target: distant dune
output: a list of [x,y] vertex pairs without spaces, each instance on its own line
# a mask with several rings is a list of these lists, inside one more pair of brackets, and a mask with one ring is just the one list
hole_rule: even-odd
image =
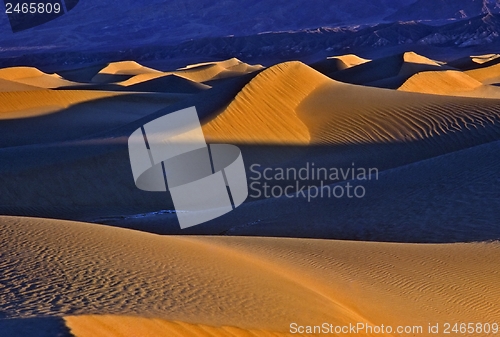
[[[9,285],[9,291],[0,294],[3,311],[13,318],[40,316],[67,316],[66,323],[76,336],[130,336],[130,332],[143,336],[157,336],[160,328],[171,334],[196,335],[202,330],[243,336],[263,330],[282,333],[290,332],[290,323],[295,322],[301,325],[319,325],[325,322],[342,325],[357,322],[374,325],[422,325],[425,329],[429,322],[438,323],[468,320],[494,322],[500,315],[498,305],[500,290],[493,266],[499,263],[500,248],[497,243],[437,245],[392,244],[322,240],[209,237],[164,237],[127,230],[82,223],[11,217],[1,217],[0,221],[4,260],[0,280]],[[77,315],[114,315],[135,316],[135,318],[105,316],[81,317]],[[136,316],[156,318],[161,320],[146,319]],[[484,289],[488,289],[488,296],[484,296]]]
[[484,63],[482,67],[475,69],[464,71],[467,75],[485,84],[491,84],[500,83],[500,64],[495,59],[492,65],[488,65],[488,63]]
[[204,63],[192,65],[179,69],[172,73],[178,76],[183,77],[196,82],[203,82],[246,74],[262,69],[264,67],[260,65],[248,65],[235,58],[233,58],[225,61]]
[[362,58],[352,54],[347,55],[328,57],[329,58],[314,63],[309,65],[314,69],[326,75],[355,66],[361,64],[368,62],[369,60]]
[[30,86],[38,87],[43,88],[55,88],[73,85],[77,84],[74,82],[68,81],[64,79],[60,76],[56,74],[47,74],[35,68],[29,67],[14,67],[12,68],[8,68],[0,69],[0,79],[6,80],[23,84]]
[[400,85],[408,78],[414,74],[423,71],[438,71],[443,69],[442,64],[421,55],[411,52],[390,56],[362,63],[353,67],[337,72],[329,74],[333,79],[352,84],[365,85],[395,89]]
[[500,88],[485,85],[473,78],[462,72],[449,70],[447,71],[440,71],[436,72],[432,71],[418,73],[409,78],[398,90],[403,91],[442,95],[462,96],[465,97],[500,98]]

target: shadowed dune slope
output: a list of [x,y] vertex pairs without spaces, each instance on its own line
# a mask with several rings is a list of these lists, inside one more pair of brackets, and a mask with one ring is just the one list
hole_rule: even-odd
[[67,90],[63,91],[43,90],[35,90],[37,91],[0,92],[0,120],[5,119],[12,119],[32,117],[49,113],[61,110],[75,104],[98,99],[120,95],[120,93],[109,92],[87,91]]
[[[158,331],[158,323],[176,330],[189,327],[178,321],[215,327],[229,326],[241,329],[288,332],[290,322],[317,325],[327,322],[338,325],[359,322],[381,325],[427,325],[429,321],[436,322],[473,320],[494,322],[500,318],[500,287],[496,275],[496,267],[500,261],[500,246],[496,243],[440,245],[393,244],[319,240],[228,237],[166,237],[116,228],[74,222],[10,217],[1,217],[2,261],[1,283],[10,285],[10,291],[0,293],[0,309],[10,317],[97,315],[119,315],[153,317],[177,322],[147,322],[139,332],[147,336],[147,330]],[[89,333],[86,322],[96,323],[93,327],[101,325],[110,336],[119,336],[125,326],[142,319],[86,318],[82,320],[65,318],[72,329]],[[123,325],[112,330],[107,323]],[[193,336],[201,326],[191,326]]]
[[475,69],[494,64],[499,62],[500,60],[498,59],[500,56],[499,54],[487,54],[483,55],[473,56],[468,56],[446,63],[451,67],[462,70],[462,71]]
[[[180,93],[193,94],[210,88],[210,86],[192,81],[175,75],[168,75],[164,76],[158,77],[152,79],[140,81],[134,84],[119,83],[126,86],[125,90],[133,91],[146,92],[155,92],[176,93]],[[138,75],[137,77],[142,75]]]

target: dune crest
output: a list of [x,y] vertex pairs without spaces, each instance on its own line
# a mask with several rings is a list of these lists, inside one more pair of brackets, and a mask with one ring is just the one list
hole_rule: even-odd
[[[435,137],[454,135],[466,139],[473,136],[486,142],[498,136],[498,132],[493,121],[500,118],[500,110],[495,101],[433,96],[422,96],[418,93],[411,93],[350,85],[334,81],[305,65],[298,62],[286,62],[272,67],[262,72],[247,84],[226,109],[204,124],[203,130],[208,141],[256,144],[327,144],[334,145],[388,143],[424,140],[430,140]],[[443,86],[444,93],[459,82],[466,89],[479,87],[480,83],[465,76],[445,73],[422,73],[421,78],[431,82],[437,79],[446,85],[449,76],[452,80],[447,87]],[[420,76],[414,79],[416,89],[423,91],[430,86],[426,84],[419,86]],[[479,131],[489,127],[486,131]]]
[[48,89],[74,85],[78,83],[66,80],[60,76],[56,74],[48,74],[43,72],[36,68],[32,67],[13,67],[9,68],[0,69],[0,79],[2,79],[23,84],[30,86]]
[[224,111],[202,126],[207,141],[241,143],[286,144],[309,144],[310,136],[308,128],[296,114],[296,108],[314,89],[331,80],[300,62],[287,62],[272,67],[263,71],[247,84]]
[[346,66],[348,68],[365,63],[370,61],[369,59],[365,59],[358,56],[354,54],[347,54],[339,56],[328,57],[328,59],[337,59],[343,62]]

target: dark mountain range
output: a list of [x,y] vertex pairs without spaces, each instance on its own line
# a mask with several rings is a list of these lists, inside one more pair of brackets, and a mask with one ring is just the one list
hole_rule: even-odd
[[373,52],[378,50],[397,47],[401,49],[413,50],[417,48],[440,47],[453,48],[457,50],[464,49],[467,54],[474,54],[478,47],[483,53],[485,48],[494,53],[500,45],[500,14],[487,14],[470,19],[458,21],[440,26],[432,26],[417,22],[402,22],[383,24],[362,28],[323,28],[312,30],[259,34],[247,36],[219,37],[209,37],[191,40],[175,45],[153,45],[123,49],[116,51],[97,51],[83,54],[77,51],[63,52],[47,52],[0,60],[0,66],[23,65],[31,65],[42,66],[51,64],[76,65],[103,63],[111,61],[131,59],[141,62],[165,60],[174,64],[176,60],[183,60],[183,63],[237,57],[246,61],[266,63],[266,60],[278,61],[290,59],[303,59],[312,55],[320,56],[353,53],[369,50]]
[[483,14],[494,13],[500,13],[500,0],[419,0],[409,5],[403,6],[393,14],[385,18],[390,21],[401,20],[432,20],[455,19],[460,19],[469,18]]
[[41,49],[89,50],[94,49],[106,50],[160,43],[177,43],[192,39],[211,37],[252,35],[264,32],[270,32],[308,29],[323,26],[336,26],[349,24],[378,23],[385,17],[414,0],[358,0],[355,5],[349,0],[292,0],[259,0],[228,0],[224,1],[204,0],[147,0],[143,1],[129,0],[80,0],[78,5],[66,15],[33,29],[13,34],[10,28],[6,15],[0,15],[0,30],[2,34],[0,40],[1,51],[18,53],[20,46],[26,51],[37,51]]

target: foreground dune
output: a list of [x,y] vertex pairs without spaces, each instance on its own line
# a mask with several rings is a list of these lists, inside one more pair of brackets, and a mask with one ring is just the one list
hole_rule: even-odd
[[143,336],[162,336],[156,332],[162,327],[170,329],[166,333],[183,330],[183,335],[195,335],[205,325],[221,331],[262,330],[287,333],[292,322],[302,325],[365,323],[375,325],[423,325],[462,321],[493,322],[500,320],[500,285],[497,281],[496,266],[500,261],[500,246],[496,243],[437,245],[394,244],[319,240],[231,237],[166,237],[104,226],[72,222],[10,217],[0,217],[3,261],[0,280],[7,291],[0,292],[0,309],[10,318],[45,316],[116,315],[152,317],[171,322],[135,318],[99,317],[67,317],[66,322],[77,336],[124,336],[123,330],[135,323],[141,323],[132,330]]
[[172,336],[176,337],[191,336],[204,336],[247,337],[254,337],[256,336],[269,337],[294,336],[295,334],[253,329],[244,329],[227,326],[217,327],[199,324],[190,324],[183,322],[139,317],[125,316],[99,315],[90,315],[86,316],[69,316],[64,318],[67,326],[72,334],[76,337],[93,337],[97,336],[118,337],[127,337],[134,336],[149,337]]

